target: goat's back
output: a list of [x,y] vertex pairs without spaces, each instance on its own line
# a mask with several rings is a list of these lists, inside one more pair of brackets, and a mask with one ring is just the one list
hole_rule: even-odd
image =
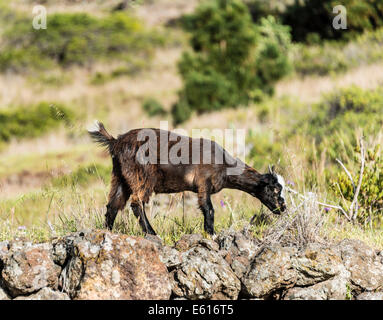
[[154,128],[144,128],[140,129],[134,129],[118,137],[113,147],[113,156],[119,159],[123,175],[132,189],[143,193],[143,189],[148,198],[151,192],[162,193],[168,193],[179,192],[187,190],[196,192],[201,186],[209,185],[211,192],[218,192],[222,187],[225,177],[226,168],[237,161],[224,149],[217,143],[208,139],[198,138],[192,138],[168,131]]

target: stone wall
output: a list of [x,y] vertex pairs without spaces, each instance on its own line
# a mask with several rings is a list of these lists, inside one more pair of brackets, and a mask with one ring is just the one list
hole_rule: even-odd
[[163,245],[157,237],[149,236],[141,238],[98,230],[78,232],[46,243],[36,244],[26,241],[0,242],[0,300],[99,299],[285,299],[289,300],[302,299],[383,299],[383,252],[370,248],[361,241],[346,239],[335,245],[310,244],[303,248],[282,246],[278,244],[260,247],[257,241],[245,233],[226,231],[218,235],[214,241],[205,239],[199,234],[186,235],[172,247]]

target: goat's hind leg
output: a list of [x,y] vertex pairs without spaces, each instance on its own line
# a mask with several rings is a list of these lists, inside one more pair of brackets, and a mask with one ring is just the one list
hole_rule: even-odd
[[141,227],[144,232],[152,235],[156,235],[156,234],[149,222],[145,212],[145,203],[142,201],[137,198],[139,197],[134,196],[132,197],[131,206],[132,210],[134,214],[139,221],[139,223]]
[[114,223],[116,217],[119,210],[123,210],[126,204],[129,199],[131,193],[130,188],[123,183],[115,176],[112,178],[111,191],[110,189],[109,200],[107,206],[107,211],[105,215],[105,227],[112,231]]

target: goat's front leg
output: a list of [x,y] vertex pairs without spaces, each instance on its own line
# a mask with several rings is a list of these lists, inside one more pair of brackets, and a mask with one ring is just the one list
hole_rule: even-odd
[[139,223],[141,227],[144,232],[149,234],[156,235],[156,234],[149,222],[146,215],[144,206],[145,206],[144,202],[140,200],[137,196],[133,196],[132,198],[131,205],[132,210],[134,214],[139,221]]
[[212,203],[211,204],[210,194],[206,192],[202,192],[198,194],[198,201],[199,207],[202,212],[204,216],[204,229],[208,234],[213,235],[214,233],[214,209]]

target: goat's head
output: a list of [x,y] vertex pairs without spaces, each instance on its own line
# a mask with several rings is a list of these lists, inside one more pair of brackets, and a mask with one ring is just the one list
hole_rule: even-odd
[[284,195],[285,187],[285,183],[283,177],[277,174],[269,166],[269,173],[264,174],[261,176],[261,180],[259,186],[255,195],[261,202],[275,214],[279,214],[283,213],[286,209],[286,204]]

